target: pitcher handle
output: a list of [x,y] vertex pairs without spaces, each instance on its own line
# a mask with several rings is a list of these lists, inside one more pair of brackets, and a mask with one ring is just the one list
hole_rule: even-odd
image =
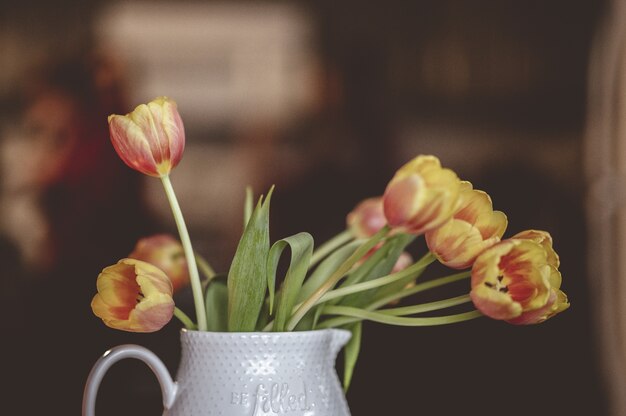
[[88,377],[83,395],[82,412],[82,416],[95,416],[95,405],[98,388],[105,374],[111,366],[121,359],[130,358],[138,359],[146,363],[156,376],[161,387],[164,408],[169,409],[174,403],[177,392],[177,384],[172,379],[167,369],[163,363],[154,353],[147,349],[138,345],[132,345],[128,344],[115,347],[105,352],[94,365]]

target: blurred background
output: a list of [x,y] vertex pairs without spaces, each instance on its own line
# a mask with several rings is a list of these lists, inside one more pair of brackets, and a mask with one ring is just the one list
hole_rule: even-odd
[[[141,235],[176,231],[158,180],[141,176],[120,162],[109,143],[106,116],[126,112],[160,94],[176,99],[188,133],[185,157],[172,176],[196,248],[219,270],[227,270],[240,235],[245,185],[251,185],[259,194],[276,184],[272,205],[272,241],[300,231],[310,231],[318,244],[345,228],[345,215],[363,198],[380,195],[397,168],[417,154],[434,154],[463,178],[491,194],[495,208],[509,215],[508,236],[529,228],[549,230],[560,255],[565,289],[573,305],[567,312],[539,326],[517,327],[484,319],[442,328],[400,328],[366,323],[361,355],[347,396],[353,414],[626,415],[626,321],[626,263],[620,254],[625,245],[626,109],[626,14],[624,1],[554,1],[451,0],[403,2],[311,1],[174,1],[28,0],[0,3],[0,334],[1,374],[12,381],[0,397],[12,414],[78,414],[86,375],[101,352],[120,343],[139,343],[155,351],[175,373],[179,354],[177,322],[154,334],[129,334],[107,329],[89,308],[99,270],[127,255]],[[121,362],[108,373],[98,398],[99,415],[160,415],[159,387],[149,370],[141,363]]]

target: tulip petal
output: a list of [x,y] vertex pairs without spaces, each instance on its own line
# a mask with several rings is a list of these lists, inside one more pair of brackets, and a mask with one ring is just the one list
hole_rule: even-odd
[[557,268],[547,262],[548,254],[545,246],[532,239],[509,239],[490,247],[477,258],[472,269],[472,290],[470,294],[475,306],[487,316],[520,325],[540,323],[570,306],[564,293],[560,290],[561,276]]
[[522,311],[522,307],[519,303],[515,302],[506,294],[492,289],[484,285],[479,285],[470,292],[470,296],[475,306],[484,314],[494,319],[503,320],[507,320],[515,318],[521,315]]
[[185,136],[183,124],[175,102],[165,97],[159,97],[147,104],[142,104],[138,106],[130,113],[124,116],[118,115],[109,116],[109,126],[112,143],[117,153],[127,165],[147,175],[158,177],[167,175],[181,161],[185,143]]
[[398,170],[386,188],[383,198],[384,211],[388,224],[397,230],[417,235],[439,227],[451,218],[457,206],[460,182],[454,171],[442,168],[438,159],[433,156],[426,156],[422,155],[413,159]]
[[144,174],[152,176],[159,176],[157,170],[157,164],[142,129],[127,116],[112,115],[109,120],[110,137],[115,150],[122,160],[130,167]]
[[170,320],[173,315],[174,307],[172,296],[172,284],[166,275],[159,269],[153,265],[136,259],[122,259],[116,264],[105,268],[98,277],[97,282],[98,293],[94,297],[91,304],[92,310],[96,316],[100,317],[107,326],[121,330],[136,332],[152,332],[158,330]]

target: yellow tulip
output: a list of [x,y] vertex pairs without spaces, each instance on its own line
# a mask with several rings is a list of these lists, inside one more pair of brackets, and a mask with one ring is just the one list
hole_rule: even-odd
[[478,255],[486,249],[499,242],[507,226],[507,219],[505,214],[499,211],[493,211],[491,199],[485,192],[473,189],[471,182],[461,181],[460,202],[452,218],[442,226],[426,233],[426,241],[430,250],[442,264],[455,269],[462,269],[470,267]]
[[456,174],[451,170],[442,168],[440,162],[436,157],[420,155],[400,168],[387,186],[383,198],[384,213],[390,227],[399,231],[418,235],[438,227],[448,221],[452,216],[457,206],[460,188],[460,182]]
[[561,275],[557,268],[548,262],[548,254],[544,246],[530,239],[507,239],[485,250],[475,261],[472,270],[471,284],[472,288],[470,295],[476,308],[487,316],[514,324],[532,324],[542,322],[569,307],[568,299],[561,290]]
[[112,328],[132,332],[153,332],[160,329],[171,320],[174,312],[174,302],[172,298],[172,284],[166,275],[154,265],[135,259],[122,259],[116,264],[105,268],[97,278],[97,292],[91,303],[93,313],[104,321],[106,325]]
[[540,230],[527,230],[519,233],[511,238],[518,239],[526,239],[534,241],[538,243],[543,246],[546,251],[548,264],[558,268],[560,264],[560,260],[558,255],[553,248],[553,241],[552,237],[548,232]]

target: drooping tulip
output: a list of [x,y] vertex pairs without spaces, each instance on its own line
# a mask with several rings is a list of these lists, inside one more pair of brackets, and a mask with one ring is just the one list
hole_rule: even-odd
[[470,297],[477,309],[487,316],[514,324],[532,324],[542,322],[569,307],[566,295],[560,290],[561,276],[557,268],[548,263],[548,255],[544,246],[534,241],[526,239],[507,239],[485,250],[475,261],[472,270]]
[[457,206],[460,188],[460,182],[453,170],[442,168],[440,162],[436,157],[420,155],[409,162],[399,169],[386,188],[383,198],[384,213],[390,228],[400,231],[418,235],[442,225],[451,218]]
[[105,268],[97,278],[97,292],[91,303],[93,313],[104,321],[106,325],[112,328],[132,332],[153,332],[160,329],[171,320],[174,312],[174,302],[172,298],[172,285],[168,277],[160,269],[153,265],[138,259],[121,259],[117,264]]
[[164,272],[169,278],[172,283],[174,292],[189,284],[189,275],[188,266],[185,257],[184,250],[180,242],[172,236],[168,234],[159,234],[140,239],[132,252],[127,257],[144,261],[153,264]]
[[546,251],[548,264],[558,268],[560,264],[560,260],[558,255],[555,251],[553,247],[553,241],[552,237],[548,232],[540,230],[526,230],[519,233],[512,237],[514,239],[526,239],[534,241],[538,243],[543,246]]
[[451,268],[462,269],[470,267],[478,255],[486,249],[500,241],[507,225],[507,219],[504,213],[493,210],[490,197],[485,192],[473,189],[471,182],[461,181],[460,202],[452,218],[440,227],[427,232],[425,236],[428,247],[441,263]]
[[178,112],[176,103],[166,97],[159,97],[146,104],[139,105],[131,113],[124,115],[112,115],[108,118],[111,141],[120,158],[130,167],[149,176],[159,177],[168,175],[173,168],[177,166],[182,158],[185,145],[185,134],[182,120]]
[[561,275],[558,269],[560,262],[559,256],[554,249],[552,236],[548,232],[540,230],[526,230],[515,235],[513,239],[526,239],[531,240],[541,245],[546,252],[547,260],[548,265],[552,267],[552,275],[551,284],[552,288],[550,298],[548,302],[544,307],[534,311],[525,312],[517,318],[508,321],[509,323],[518,324],[527,324],[540,323],[561,312],[567,309],[570,305],[566,294],[560,290],[561,280]]
[[346,220],[348,228],[355,238],[368,238],[372,236],[385,226],[387,222],[384,214],[382,197],[375,197],[363,200],[349,213]]

